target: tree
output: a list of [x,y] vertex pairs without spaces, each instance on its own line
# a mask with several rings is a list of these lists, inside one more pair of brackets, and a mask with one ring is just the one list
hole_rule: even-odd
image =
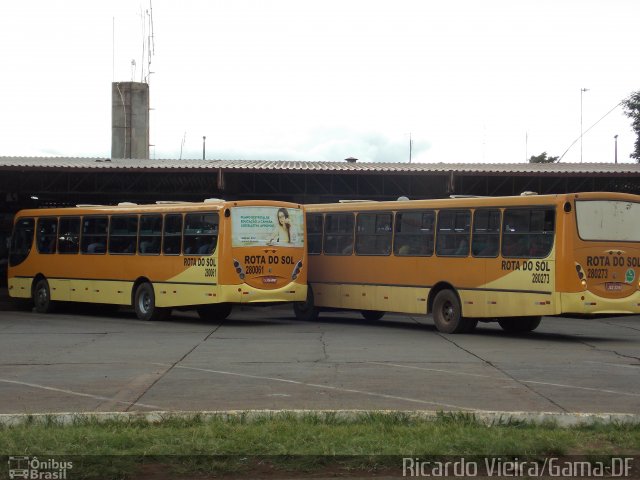
[[640,164],[640,89],[639,91],[633,92],[627,99],[623,100],[622,104],[624,108],[624,113],[632,119],[632,127],[637,136],[635,143],[635,150],[631,153],[630,157],[636,159]]
[[543,153],[537,156],[531,156],[529,160],[529,163],[554,163],[558,161],[559,157],[557,156],[553,157],[549,156],[548,157],[546,152],[543,152]]

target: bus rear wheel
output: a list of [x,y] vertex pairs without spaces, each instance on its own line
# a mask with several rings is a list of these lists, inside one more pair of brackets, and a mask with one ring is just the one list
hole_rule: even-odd
[[316,321],[319,315],[319,311],[317,307],[315,307],[313,293],[311,287],[308,287],[307,292],[307,299],[303,302],[294,302],[293,307],[294,313],[297,319],[301,321]]
[[232,304],[228,303],[221,303],[217,304],[210,304],[198,306],[196,310],[201,319],[205,320],[220,321],[225,320],[230,314],[232,310]]
[[55,309],[56,303],[51,300],[50,292],[50,288],[47,280],[42,277],[35,285],[32,296],[34,305],[36,312],[41,313],[50,313]]
[[472,331],[477,324],[477,320],[463,317],[459,299],[455,292],[447,289],[437,293],[433,303],[433,317],[436,328],[439,332],[452,334],[459,333],[468,333]]
[[138,286],[135,293],[134,304],[134,309],[137,316],[140,320],[149,321],[158,321],[166,319],[170,313],[170,309],[157,307],[155,303],[155,295],[153,286],[149,283],[144,282]]
[[368,321],[376,321],[381,319],[385,314],[386,313],[382,311],[368,310],[363,310],[360,312],[364,319]]
[[507,332],[514,333],[524,333],[533,331],[541,324],[541,316],[531,316],[529,317],[510,317],[499,319],[498,322],[502,329]]

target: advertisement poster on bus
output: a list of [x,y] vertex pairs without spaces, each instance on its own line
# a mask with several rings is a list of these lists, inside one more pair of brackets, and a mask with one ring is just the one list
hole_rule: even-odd
[[303,212],[299,209],[280,207],[236,207],[231,209],[232,227],[232,242],[234,247],[267,246],[294,247],[304,247],[303,222]]

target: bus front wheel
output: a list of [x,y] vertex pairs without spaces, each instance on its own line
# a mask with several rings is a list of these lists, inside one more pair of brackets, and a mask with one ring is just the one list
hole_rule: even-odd
[[55,307],[55,302],[51,300],[50,292],[50,288],[47,280],[42,277],[35,285],[33,292],[33,302],[36,312],[41,313],[49,313],[53,311]]
[[472,331],[478,323],[474,319],[462,317],[460,302],[456,293],[451,290],[442,290],[436,294],[433,304],[433,317],[436,328],[439,332],[452,334],[455,333],[467,333]]
[[510,317],[499,319],[498,322],[502,329],[507,332],[514,333],[524,333],[533,331],[541,324],[541,316],[531,316],[529,317]]
[[149,321],[157,321],[166,319],[170,313],[170,309],[157,307],[155,303],[155,293],[152,285],[148,283],[142,283],[137,288],[135,294],[134,305],[135,313],[140,320]]
[[210,320],[221,321],[226,319],[230,314],[232,310],[232,304],[228,303],[220,303],[218,304],[210,304],[198,306],[196,310],[201,319],[206,320]]
[[308,287],[306,300],[303,302],[294,302],[293,307],[294,313],[297,319],[301,321],[313,321],[317,320],[319,313],[318,307],[315,307],[313,293],[310,287]]

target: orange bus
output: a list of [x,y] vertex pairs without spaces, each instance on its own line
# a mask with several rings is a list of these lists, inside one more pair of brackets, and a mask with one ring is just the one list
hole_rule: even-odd
[[544,316],[567,314],[640,314],[640,196],[614,193],[579,193],[558,195],[526,195],[515,197],[484,197],[405,201],[361,201],[305,206],[309,260],[307,300],[293,305],[298,319],[313,320],[323,308],[359,310],[366,319],[379,319],[386,311],[413,314],[432,314],[436,329],[446,333],[471,332],[479,322],[498,321],[503,330],[521,332],[535,330]]
[[304,217],[301,205],[267,201],[229,201],[210,199],[201,202],[161,202],[151,205],[124,203],[114,206],[80,205],[76,207],[23,210],[16,214],[9,255],[8,290],[11,297],[32,299],[37,312],[50,312],[58,302],[86,302],[133,306],[138,317],[144,320],[164,319],[174,308],[195,308],[202,317],[223,319],[230,313],[232,304],[302,301],[306,298],[306,259]]

